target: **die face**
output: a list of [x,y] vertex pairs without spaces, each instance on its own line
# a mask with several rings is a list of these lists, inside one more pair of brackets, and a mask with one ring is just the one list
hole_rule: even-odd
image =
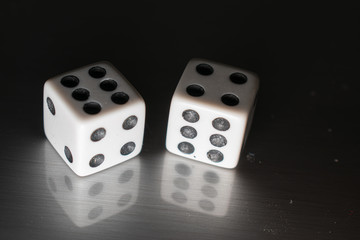
[[74,170],[80,168],[80,161],[74,161],[74,159],[81,159],[80,151],[75,151],[80,148],[82,143],[80,138],[83,126],[83,124],[79,123],[75,115],[73,115],[71,110],[68,106],[68,104],[57,92],[55,88],[50,87],[47,82],[44,87],[43,111],[44,125],[44,131],[47,138],[54,148],[70,168]]
[[[173,96],[169,114],[168,127],[166,141],[166,146],[169,151],[178,155],[195,160],[225,168],[234,168],[238,163],[241,150],[245,137],[248,132],[247,128],[250,124],[255,105],[254,103],[259,83],[256,75],[243,70],[204,60],[195,59],[189,62],[182,76]],[[189,90],[189,86],[199,86],[202,88],[195,90]],[[223,95],[232,96],[236,97],[223,100]],[[231,80],[229,76],[234,76],[234,74],[238,77]]]
[[[233,168],[237,165],[243,139],[245,132],[245,128],[247,120],[247,112],[235,117],[218,111],[213,111],[200,102],[193,102],[188,99],[175,98],[172,102],[169,116],[168,129],[166,140],[166,146],[169,151],[175,154],[198,161],[226,168]],[[196,112],[199,117],[198,121],[192,122],[184,116],[188,112]],[[196,137],[186,135],[185,127],[193,128],[196,133]],[[216,129],[213,125],[218,121],[224,121],[225,123],[223,128]],[[193,150],[187,150],[187,145],[192,146]]]
[[86,176],[100,171],[134,157],[141,152],[145,121],[145,104],[143,99],[130,84],[110,63],[100,62],[62,74],[47,81],[44,86],[44,128],[46,136],[63,159],[78,176]]
[[108,168],[115,165],[128,160],[136,156],[141,152],[144,132],[145,118],[145,106],[139,102],[139,104],[134,104],[124,109],[107,114],[93,121],[87,123],[86,127],[83,127],[80,135],[82,139],[81,148],[79,151],[81,155],[81,163],[76,172],[79,176],[84,176],[92,174]]
[[[235,114],[243,112],[248,112],[252,109],[259,86],[259,81],[257,75],[249,71],[218,63],[202,59],[192,59],[187,65],[182,75],[175,91],[174,96],[190,99],[208,106],[212,109],[216,110],[217,109],[222,112],[227,112],[230,114]],[[207,70],[203,70],[211,67],[212,71]],[[203,90],[199,89],[200,86]]]
[[[49,79],[46,83],[50,88],[54,88],[56,92],[67,105],[72,112],[72,115],[76,116],[78,120],[82,122],[87,121],[91,121],[95,118],[103,116],[109,112],[121,110],[139,102],[145,103],[141,96],[136,90],[117,69],[107,62],[99,62],[82,67],[65,73]],[[92,73],[92,69],[97,69],[98,72]]]
[[235,173],[230,170],[218,168],[197,162],[188,160],[172,154],[170,153],[164,153],[164,159],[162,177],[161,195],[164,200],[170,203],[193,211],[215,216],[222,217],[227,215],[231,197]]
[[[60,161],[51,161],[58,156],[46,156],[45,166],[47,179],[47,185],[50,191],[56,200],[74,224],[80,227],[89,226],[128,209],[135,204],[138,195],[140,174],[140,161],[138,157],[131,161],[127,162],[122,165],[109,170],[89,177],[85,179],[77,176],[67,167]],[[50,151],[45,154],[49,155]]]

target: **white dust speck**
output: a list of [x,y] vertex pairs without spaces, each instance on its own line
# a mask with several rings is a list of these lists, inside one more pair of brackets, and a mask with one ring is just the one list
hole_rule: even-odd
[[335,158],[334,161],[336,163],[340,162],[339,161],[339,159]]
[[332,128],[328,128],[328,132],[331,133],[333,131]]
[[293,204],[293,200],[291,199],[290,198],[289,204]]
[[264,228],[263,231],[269,233],[273,234],[274,232],[274,230],[270,228]]
[[246,160],[252,163],[254,163],[256,159],[255,158],[255,154],[250,152],[246,155]]

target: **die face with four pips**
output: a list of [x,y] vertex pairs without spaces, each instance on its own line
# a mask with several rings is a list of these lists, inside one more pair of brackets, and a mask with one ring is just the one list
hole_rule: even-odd
[[250,125],[254,112],[257,92],[259,87],[259,81],[257,75],[251,72],[241,69],[210,61],[201,59],[193,59],[187,65],[179,82],[172,99],[169,116],[166,140],[166,148],[173,153],[191,159],[225,168],[234,168],[238,163],[244,140],[249,131]]
[[145,119],[145,102],[138,92],[114,66],[107,62],[98,62],[60,75],[50,79],[44,84],[44,130],[48,139],[56,150],[72,170],[79,176],[86,176],[100,171],[125,161],[139,154],[142,147]]

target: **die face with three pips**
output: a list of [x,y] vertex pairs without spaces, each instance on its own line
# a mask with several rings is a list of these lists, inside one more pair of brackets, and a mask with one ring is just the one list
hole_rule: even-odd
[[138,92],[114,66],[107,62],[98,62],[60,75],[50,79],[44,84],[44,128],[45,134],[50,142],[71,169],[79,176],[86,176],[100,171],[125,161],[139,154],[142,147],[145,119],[145,102]]
[[226,168],[234,168],[238,163],[242,147],[249,131],[250,125],[254,111],[259,82],[257,75],[245,70],[206,60],[200,59],[193,59],[187,65],[179,82],[172,99],[168,122],[166,141],[166,148],[171,152],[178,155],[198,161]]

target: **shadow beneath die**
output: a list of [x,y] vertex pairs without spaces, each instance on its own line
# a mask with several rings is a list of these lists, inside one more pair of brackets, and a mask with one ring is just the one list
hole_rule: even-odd
[[161,195],[162,199],[172,204],[197,212],[199,212],[215,216],[223,217],[227,215],[232,192],[232,187],[235,175],[235,171],[221,168],[209,165],[180,157],[171,153],[167,152],[163,156],[164,160],[162,176]]
[[115,215],[131,207],[137,201],[139,189],[140,169],[140,158],[136,157],[111,168],[87,177],[80,177],[74,174],[72,171],[56,153],[48,148],[45,152],[45,170],[47,186],[55,199],[75,225],[79,227],[84,227],[89,226]]

